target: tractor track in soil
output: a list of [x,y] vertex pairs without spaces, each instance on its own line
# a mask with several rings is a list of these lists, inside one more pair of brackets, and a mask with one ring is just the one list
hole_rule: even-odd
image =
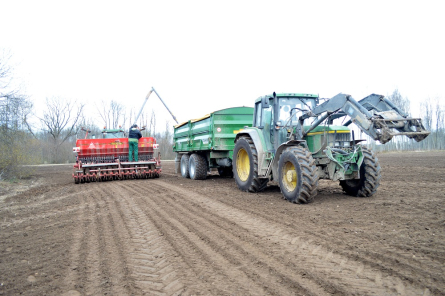
[[233,179],[223,178],[213,174],[203,181],[184,179],[174,173],[174,162],[163,162],[163,174],[158,179],[103,182],[74,185],[69,166],[42,167],[36,174],[37,186],[0,200],[0,295],[300,295],[445,295],[445,217],[443,210],[445,195],[445,152],[379,154],[383,177],[377,196],[369,198],[355,198],[344,195],[338,183],[321,181],[315,201],[308,205],[296,205],[283,200],[278,187],[269,187],[263,192],[253,194],[239,191]]

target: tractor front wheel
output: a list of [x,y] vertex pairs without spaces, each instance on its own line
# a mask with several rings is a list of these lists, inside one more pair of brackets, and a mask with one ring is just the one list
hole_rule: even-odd
[[310,152],[306,149],[302,147],[287,147],[280,157],[278,167],[280,189],[285,199],[291,202],[303,204],[312,202],[317,193],[318,181],[319,178],[317,168]]
[[360,179],[348,180],[341,180],[340,184],[344,192],[349,195],[359,197],[369,197],[375,194],[380,184],[381,170],[378,159],[375,155],[372,150],[362,146],[361,149],[364,156],[364,159],[360,169]]
[[233,172],[235,179],[236,183],[240,190],[244,191],[255,192],[259,192],[263,190],[267,187],[268,179],[260,179],[258,176],[258,160],[257,151],[253,142],[251,138],[246,136],[241,136],[235,145],[233,155],[234,160],[233,163]]

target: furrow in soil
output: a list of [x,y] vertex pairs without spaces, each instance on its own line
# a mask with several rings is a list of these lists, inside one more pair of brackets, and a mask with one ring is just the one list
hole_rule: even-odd
[[167,190],[175,191],[183,197],[198,203],[202,203],[202,207],[220,216],[224,217],[245,228],[264,240],[269,240],[295,256],[288,260],[297,260],[302,267],[309,270],[314,269],[320,276],[330,280],[334,284],[344,288],[344,290],[352,293],[361,294],[376,295],[396,293],[402,289],[408,294],[413,295],[417,295],[423,293],[425,287],[417,287],[402,281],[397,277],[386,274],[382,280],[376,281],[376,277],[377,271],[370,266],[358,261],[336,254],[330,249],[314,244],[311,240],[307,240],[302,237],[294,237],[280,224],[272,224],[257,217],[249,215],[245,212],[212,200],[208,197],[181,189],[173,185],[157,180],[154,181]]
[[143,292],[162,295],[176,295],[184,292],[185,288],[170,261],[170,254],[166,251],[167,247],[164,239],[161,234],[149,218],[145,216],[135,201],[133,195],[123,188],[122,183],[116,182],[110,186],[114,193],[116,208],[119,212],[128,234],[128,239],[125,246],[127,266],[130,274],[129,277],[134,283],[136,288]]

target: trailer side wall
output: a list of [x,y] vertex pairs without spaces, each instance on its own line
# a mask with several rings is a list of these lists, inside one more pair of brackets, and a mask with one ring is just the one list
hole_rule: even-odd
[[208,158],[213,159],[228,157],[231,158],[233,152],[235,136],[242,129],[246,126],[252,126],[254,109],[250,107],[235,107],[216,111],[199,119],[188,121],[175,127],[174,132],[174,142],[173,151],[180,153],[209,153]]

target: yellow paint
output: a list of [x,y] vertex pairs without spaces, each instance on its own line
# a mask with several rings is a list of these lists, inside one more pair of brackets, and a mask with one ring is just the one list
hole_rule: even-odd
[[116,140],[108,144],[115,146],[119,145],[123,145],[123,142],[118,141],[120,140]]
[[243,182],[247,181],[248,178],[250,173],[250,165],[249,156],[246,150],[242,148],[238,151],[236,158],[236,162],[237,172],[240,179]]
[[244,130],[245,129],[241,129],[237,130],[234,130],[233,133],[236,134]]
[[208,114],[200,118],[196,119],[192,119],[191,122],[192,123],[205,119],[210,117],[210,114]]
[[[190,120],[191,124],[192,123],[205,119],[210,117],[210,114],[208,114],[200,118],[196,119],[194,119]],[[174,128],[178,128],[184,125],[188,124],[189,121],[188,121],[184,122],[174,126]]]
[[[334,131],[324,131],[322,132],[315,132],[306,134],[309,136],[312,135],[315,135],[327,133],[332,134],[336,132]],[[350,131],[337,131],[337,133],[350,133]]]
[[295,166],[290,162],[286,162],[282,170],[282,182],[287,191],[290,192],[294,191],[296,187],[298,179],[296,172]]

